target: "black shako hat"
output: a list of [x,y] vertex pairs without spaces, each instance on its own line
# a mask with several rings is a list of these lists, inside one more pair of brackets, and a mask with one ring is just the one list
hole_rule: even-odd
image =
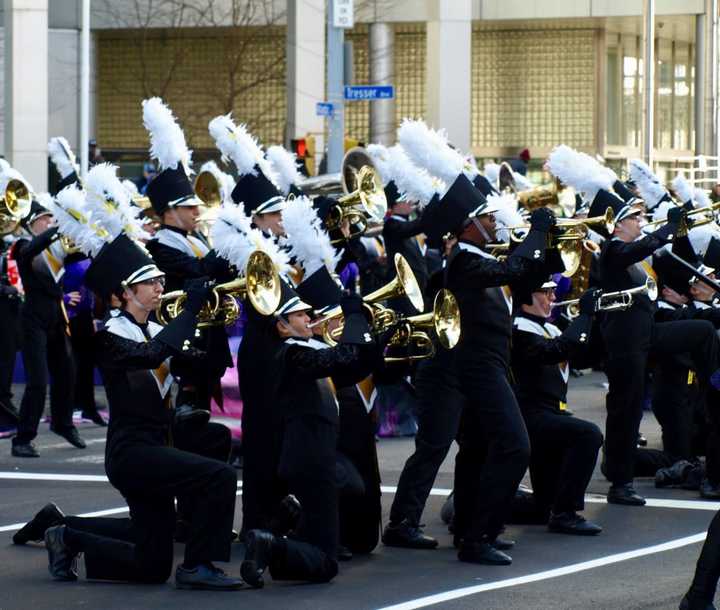
[[709,243],[702,262],[707,266],[717,270],[720,269],[720,239],[713,237]]
[[286,317],[290,314],[295,312],[311,310],[313,308],[303,301],[295,290],[290,284],[283,280],[281,280],[281,294],[280,303],[274,314],[277,317]]
[[275,185],[265,176],[257,163],[253,169],[253,173],[246,174],[239,178],[231,194],[232,200],[237,204],[243,204],[245,214],[250,218],[254,215],[281,211],[285,204],[285,199]]
[[333,307],[339,304],[343,294],[342,289],[331,275],[327,268],[323,265],[309,276],[304,278],[302,282],[296,286],[297,293],[302,300],[310,304],[316,312],[320,313],[329,307]]
[[123,233],[110,242],[104,245],[98,254],[92,261],[86,272],[84,279],[86,286],[99,295],[106,298],[122,287],[127,286],[154,278],[164,276],[147,253]]
[[[606,212],[607,208],[612,208],[613,210],[616,223],[632,215],[641,213],[641,210],[633,204],[627,203],[617,195],[603,189],[600,189],[591,203],[588,213],[589,217],[603,216]],[[596,230],[605,237],[609,237],[604,227],[600,226]]]
[[390,208],[394,205],[401,200],[401,196],[396,184],[392,179],[384,187],[384,191],[386,198],[387,203],[387,207]]
[[472,182],[475,187],[486,197],[491,194],[499,194],[498,190],[492,186],[492,185],[482,174],[478,174],[473,178]]
[[174,207],[203,205],[201,201],[197,198],[189,178],[182,164],[178,164],[177,168],[166,169],[159,173],[147,186],[146,193],[149,198],[155,212],[159,215]]
[[37,219],[45,215],[52,215],[52,212],[43,206],[37,201],[34,198],[31,202],[30,213],[20,221],[23,227],[29,230],[30,225]]
[[75,171],[73,171],[68,175],[60,180],[57,185],[56,189],[56,193],[58,193],[68,186],[75,184],[79,184],[80,182],[79,177]]

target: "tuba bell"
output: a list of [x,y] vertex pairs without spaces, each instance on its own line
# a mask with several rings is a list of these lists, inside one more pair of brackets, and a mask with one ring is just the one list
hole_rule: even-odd
[[[272,315],[279,305],[281,289],[280,278],[271,258],[264,252],[256,250],[249,257],[244,276],[225,283],[216,285],[212,290],[210,298],[203,306],[198,316],[198,327],[203,328],[207,327],[233,324],[240,316],[240,308],[237,299],[247,298],[256,310],[262,315]],[[158,322],[165,325],[180,315],[184,309],[187,294],[181,290],[163,294],[155,314]]]
[[14,178],[9,180],[1,199],[0,200],[0,235],[4,235],[12,233],[17,229],[20,223],[30,212],[32,200],[32,194],[27,183],[19,179]]

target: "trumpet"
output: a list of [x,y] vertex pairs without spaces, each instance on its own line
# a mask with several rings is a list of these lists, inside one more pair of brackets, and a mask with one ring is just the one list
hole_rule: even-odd
[[32,200],[32,194],[28,185],[21,180],[16,179],[9,180],[2,198],[0,201],[0,235],[4,235],[12,233],[17,229],[20,223],[30,212]]
[[[613,292],[605,293],[600,296],[597,302],[596,311],[623,311],[629,309],[632,305],[636,296],[645,295],[652,301],[656,301],[658,296],[658,290],[657,283],[649,276],[644,285],[631,289]],[[565,307],[567,316],[572,319],[579,315],[579,304],[580,298],[553,303],[552,307]]]
[[435,348],[428,331],[433,330],[440,344],[447,349],[453,349],[459,341],[461,332],[459,307],[456,299],[450,291],[443,289],[436,294],[432,312],[407,317],[400,319],[401,325],[388,343],[388,347],[396,347],[408,350],[409,355],[403,357],[397,356],[385,356],[385,362],[413,361],[431,357],[435,355]]
[[[378,173],[373,166],[372,160],[362,148],[358,147],[348,151],[343,159],[341,177],[344,195],[338,199],[336,205],[330,209],[326,222],[328,231],[337,231],[346,220],[351,225],[351,231],[350,238],[363,234],[367,231],[370,222],[382,223],[387,210],[387,203],[383,185]],[[345,241],[345,236],[331,239],[331,243],[336,244]]]
[[[693,216],[699,214],[707,213],[711,215],[704,220],[700,220],[692,224],[690,228],[701,226],[714,222],[715,220],[712,215],[720,206],[720,202],[694,209],[686,212],[687,217]],[[662,219],[647,223],[646,223],[643,228],[656,226],[667,223],[667,219]]]
[[[249,257],[244,276],[213,287],[210,298],[203,306],[198,315],[198,328],[233,324],[239,318],[240,309],[237,299],[247,298],[259,313],[266,316],[273,314],[279,305],[281,294],[281,288],[279,275],[270,257],[260,250],[256,250]],[[156,317],[159,323],[165,325],[183,313],[187,296],[184,291],[178,290],[162,295],[159,305],[156,310]]]
[[[603,225],[608,234],[612,234],[615,227],[615,216],[612,208],[608,207],[603,215],[589,218],[565,219],[558,219],[556,223],[556,227],[565,231],[554,238],[558,239],[573,240],[578,239],[578,234],[582,232],[584,238],[587,234],[589,227]],[[523,230],[529,230],[532,225],[526,224],[513,226],[501,227],[510,231]],[[572,234],[573,229],[578,233]]]
[[[397,276],[387,284],[367,295],[363,299],[366,308],[372,320],[373,330],[380,332],[388,328],[399,321],[399,315],[393,310],[383,306],[379,302],[389,299],[406,296],[416,310],[420,311],[424,310],[424,302],[421,290],[409,265],[401,254],[396,252],[394,262]],[[323,337],[329,345],[334,346],[341,335],[344,327],[342,320],[343,314],[340,306],[336,306],[330,310],[323,316],[308,325],[309,329],[323,324]],[[329,323],[334,320],[340,321],[338,325],[333,329]]]

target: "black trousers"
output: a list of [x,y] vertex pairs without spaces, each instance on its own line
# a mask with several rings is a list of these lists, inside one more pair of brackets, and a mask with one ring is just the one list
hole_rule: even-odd
[[455,477],[455,532],[458,537],[471,541],[495,538],[500,532],[518,486],[528,466],[530,455],[530,443],[524,422],[504,368],[490,360],[468,359],[458,355],[460,382],[466,400],[462,415],[458,439],[459,449],[456,460]]
[[286,538],[284,553],[274,556],[270,568],[273,579],[300,580],[314,582],[326,582],[334,578],[338,571],[337,552],[339,534],[338,511],[338,494],[336,476],[336,460],[337,426],[324,419],[310,415],[289,417],[285,422],[279,474],[286,483],[289,492],[297,497],[303,509],[294,539]]
[[51,428],[56,431],[72,429],[73,393],[75,370],[69,338],[65,331],[64,323],[60,322],[49,328],[41,328],[33,321],[23,317],[21,323],[23,343],[23,359],[27,381],[20,408],[20,418],[17,435],[13,440],[13,444],[23,444],[32,441],[37,435],[38,425],[44,410],[47,385],[50,380],[50,404],[52,421]]
[[194,509],[190,529],[190,536],[185,548],[185,562],[229,561],[237,479],[234,469],[227,464],[168,447],[154,446],[133,446],[125,448],[112,457],[108,469],[109,480],[125,496],[130,512],[130,519],[67,518],[68,534],[67,542],[74,550],[84,553],[88,578],[153,583],[165,582],[171,573],[173,562],[173,534],[175,526],[174,497],[191,497]]
[[525,411],[523,413],[529,436],[531,448],[530,465],[530,473],[536,505],[546,514],[551,511],[555,513],[582,511],[584,507],[584,494],[591,479],[603,440],[602,432],[595,424],[567,415],[539,408]]
[[416,370],[415,385],[418,399],[417,404],[417,420],[418,428],[415,438],[415,451],[406,461],[398,483],[397,491],[390,510],[390,523],[400,523],[404,518],[415,524],[419,523],[429,495],[440,468],[458,432],[464,401],[454,369],[441,359],[447,360],[448,354],[440,353],[437,357],[421,362]]
[[20,301],[16,299],[9,299],[5,297],[0,297],[0,403],[12,407],[12,382],[17,352],[20,347],[19,310]]
[[689,610],[703,610],[714,600],[718,581],[720,577],[720,511],[714,516],[709,528],[707,536],[697,563],[693,581],[687,594],[687,598],[690,603]]
[[81,409],[82,413],[90,415],[97,412],[94,390],[94,373],[95,363],[93,343],[94,328],[91,312],[81,312],[70,320],[71,342],[76,369],[74,392],[74,406]]
[[[701,383],[707,383],[711,374],[717,370],[720,354],[720,343],[711,322],[697,320],[668,322],[655,324],[649,319],[644,327],[639,319],[635,328],[626,328],[624,324],[611,323],[603,330],[609,354],[606,369],[609,383],[609,391],[606,398],[607,415],[605,444],[607,477],[612,483],[618,485],[632,482],[636,444],[642,413],[647,362],[649,353],[664,359],[683,352],[689,353]],[[608,314],[609,318],[624,314]]]

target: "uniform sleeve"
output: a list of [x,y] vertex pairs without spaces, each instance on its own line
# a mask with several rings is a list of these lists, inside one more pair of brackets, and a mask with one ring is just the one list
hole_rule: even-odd
[[331,377],[338,386],[350,385],[358,382],[365,378],[371,373],[376,360],[377,348],[373,346],[364,346],[340,343],[335,347],[319,350],[294,345],[290,346],[286,354],[286,366],[301,376],[305,376],[315,379]]
[[146,245],[157,265],[164,273],[188,279],[203,277],[209,277],[214,280],[221,281],[229,281],[232,277],[229,264],[218,256],[213,249],[202,258],[191,256],[177,249],[166,246],[155,241],[151,241]]
[[424,232],[424,226],[422,216],[420,216],[414,220],[406,222],[390,219],[385,223],[383,232],[387,239],[404,239],[415,236]]
[[35,257],[48,247],[55,241],[57,234],[57,227],[53,227],[34,237],[30,240],[19,240],[14,250],[14,258],[21,264]]
[[469,260],[463,261],[461,273],[463,281],[470,285],[474,285],[480,288],[494,287],[512,284],[519,284],[534,270],[535,266],[533,262],[525,258],[511,256],[503,262],[478,256],[469,256],[461,255]]
[[137,370],[158,368],[173,352],[171,348],[161,341],[154,339],[147,342],[138,342],[120,336],[105,330],[96,334],[96,345],[99,362],[106,365]]
[[606,264],[611,267],[619,270],[624,269],[649,257],[658,249],[663,246],[665,242],[654,234],[650,234],[642,239],[628,243],[617,240],[611,241],[608,245],[605,257]]
[[513,343],[512,352],[513,364],[523,364],[527,366],[531,366],[555,364],[574,359],[583,348],[589,343],[592,320],[589,316],[578,316],[566,329],[560,336],[552,338],[545,337],[534,333],[521,330],[515,326],[513,330]]

